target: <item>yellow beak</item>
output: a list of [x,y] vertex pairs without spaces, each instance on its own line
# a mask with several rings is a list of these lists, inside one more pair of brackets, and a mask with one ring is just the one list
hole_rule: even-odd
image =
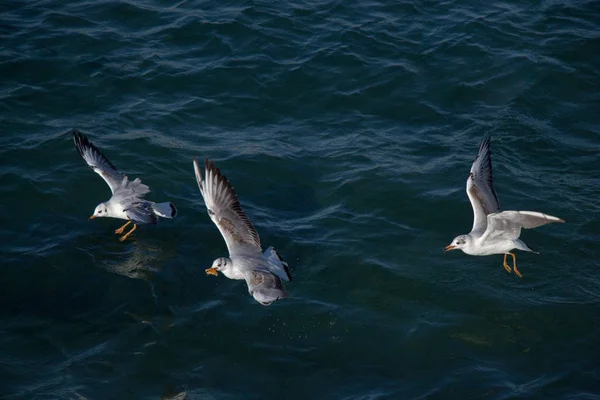
[[218,276],[218,273],[216,269],[211,267],[211,268],[205,270],[205,272],[207,275],[211,275]]
[[444,252],[450,251],[455,249],[455,246],[449,245],[445,247]]
[[96,217],[97,216],[93,215],[88,219],[91,220],[92,220],[96,218]]

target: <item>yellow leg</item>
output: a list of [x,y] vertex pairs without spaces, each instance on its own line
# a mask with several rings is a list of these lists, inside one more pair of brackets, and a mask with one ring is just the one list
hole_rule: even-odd
[[512,271],[510,267],[507,263],[506,260],[507,256],[506,252],[504,255],[504,259],[503,264],[504,268],[508,271],[507,272],[511,273]]
[[518,270],[516,264],[516,257],[514,253],[507,253],[510,254],[512,256],[513,260],[513,269],[516,275],[520,278],[522,278],[522,276],[520,272]]
[[134,224],[133,228],[119,239],[120,242],[124,241],[128,237],[136,230],[137,226],[138,225]]
[[115,230],[115,234],[122,234],[124,230],[131,222],[131,220],[130,219],[127,223],[120,228]]

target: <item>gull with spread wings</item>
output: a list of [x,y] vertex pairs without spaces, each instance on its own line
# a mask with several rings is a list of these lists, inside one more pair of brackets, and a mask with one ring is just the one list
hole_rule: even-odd
[[529,252],[535,252],[519,238],[522,228],[529,229],[555,222],[564,223],[562,219],[542,213],[533,211],[505,211],[501,212],[495,190],[493,186],[491,157],[490,138],[486,137],[481,144],[467,180],[466,191],[472,206],[474,215],[473,227],[470,233],[456,237],[450,245],[446,246],[445,251],[460,249],[466,254],[478,256],[497,254],[504,254],[503,266],[510,273],[511,269],[506,260],[508,254],[513,257],[513,269],[517,276],[522,277],[516,266],[516,255],[510,251],[516,249]]
[[221,271],[228,279],[245,280],[250,294],[261,304],[266,306],[279,299],[286,298],[287,294],[282,284],[282,280],[288,281],[292,280],[287,264],[273,247],[269,247],[263,254],[258,233],[250,220],[246,215],[231,184],[211,160],[205,159],[205,169],[204,179],[196,158],[193,162],[196,179],[210,218],[216,225],[225,240],[229,253],[229,258],[222,257],[215,260],[210,268],[206,269],[206,274],[217,275]]
[[98,217],[108,217],[127,220],[127,223],[115,231],[116,234],[122,234],[127,226],[133,222],[133,227],[118,240],[123,241],[137,228],[137,224],[157,224],[159,217],[174,218],[177,214],[177,210],[171,202],[156,203],[142,199],[150,191],[148,186],[143,184],[139,178],[129,182],[127,176],[118,171],[110,161],[78,130],[72,130],[73,136],[76,148],[91,169],[102,177],[111,189],[112,197],[107,201],[99,204],[95,209],[93,214],[89,219],[91,220]]

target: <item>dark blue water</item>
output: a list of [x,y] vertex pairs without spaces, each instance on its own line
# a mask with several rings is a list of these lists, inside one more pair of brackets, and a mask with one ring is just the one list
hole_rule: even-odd
[[[600,145],[600,5],[596,1],[404,2],[354,1],[8,1],[0,5],[0,198],[0,398],[5,399],[530,399],[600,399],[600,197],[598,168]],[[215,258],[228,255],[225,244],[209,217],[194,179],[192,157],[213,158],[235,187],[265,246],[274,245],[291,265],[294,281],[286,285],[291,297],[264,308],[251,298],[243,282],[203,274]],[[463,188],[480,139],[491,134],[495,183],[502,209],[535,210],[562,217],[568,222],[523,232],[522,239],[542,254],[517,253],[522,280],[504,270],[501,256],[471,257],[458,252],[445,254],[441,251],[456,235],[470,231],[473,214]],[[74,147],[69,129],[81,128],[119,169],[151,186],[150,200],[175,202],[179,217],[141,228],[122,244],[113,233],[121,221],[104,219],[87,222],[96,205],[111,195],[105,183],[88,169]]]

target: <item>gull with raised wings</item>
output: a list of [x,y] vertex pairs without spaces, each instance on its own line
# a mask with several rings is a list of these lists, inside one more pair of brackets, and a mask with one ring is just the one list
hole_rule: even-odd
[[519,239],[522,228],[529,229],[555,222],[564,223],[562,219],[542,213],[533,211],[500,211],[498,199],[493,185],[490,142],[490,138],[486,137],[481,144],[467,180],[466,191],[472,206],[474,215],[473,227],[469,234],[457,236],[450,245],[446,246],[445,251],[459,249],[470,255],[480,256],[498,254],[504,254],[503,266],[510,273],[511,269],[506,260],[508,255],[512,256],[513,262],[513,270],[517,276],[522,277],[516,266],[516,255],[510,251],[516,249],[529,252],[536,252]]
[[91,169],[102,177],[111,189],[112,197],[107,201],[99,204],[95,209],[93,214],[89,219],[91,220],[98,217],[108,217],[127,220],[127,223],[114,232],[118,235],[122,234],[127,226],[133,222],[133,227],[118,240],[123,241],[137,228],[137,224],[157,224],[159,217],[174,218],[177,214],[177,210],[171,202],[156,203],[142,199],[150,190],[148,186],[142,183],[139,178],[129,182],[127,176],[118,171],[110,161],[78,130],[73,130],[73,136],[76,148]]
[[250,294],[261,304],[266,306],[279,299],[286,298],[287,294],[282,284],[282,280],[288,281],[292,280],[287,264],[273,247],[269,247],[263,254],[258,233],[252,223],[243,210],[236,194],[230,183],[211,160],[205,159],[205,169],[204,179],[196,158],[193,162],[196,179],[210,218],[216,225],[225,240],[229,253],[229,257],[222,257],[215,260],[210,268],[206,269],[206,274],[217,275],[221,271],[228,279],[245,280]]

